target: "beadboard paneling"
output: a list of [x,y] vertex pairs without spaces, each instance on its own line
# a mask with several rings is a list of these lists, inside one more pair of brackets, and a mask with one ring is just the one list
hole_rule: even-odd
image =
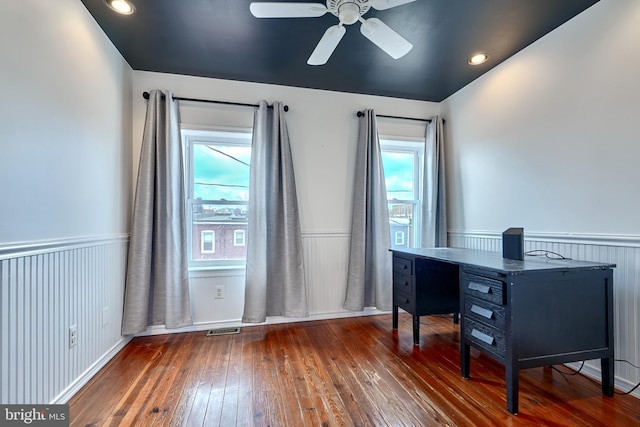
[[303,245],[309,314],[318,315],[348,311],[343,306],[346,289],[346,282],[348,265],[349,233],[338,233],[322,234],[303,234]]
[[[292,318],[277,316],[268,317],[265,323],[270,324],[317,320],[333,318],[380,314],[385,312],[372,308],[366,308],[362,311],[350,311],[343,307],[345,294],[348,263],[349,232],[307,232],[302,235],[306,287],[309,316],[301,318]],[[191,296],[194,320],[194,326],[180,329],[179,332],[209,329],[210,328],[246,326],[241,320],[244,304],[244,270],[192,270],[190,276]],[[171,333],[176,332],[160,327],[153,327],[140,335]],[[224,286],[225,299],[215,299],[215,286]]]
[[[0,402],[6,404],[34,403],[39,404],[59,402],[69,389],[79,386],[89,371],[96,370],[96,364],[124,340],[120,335],[127,245],[126,237],[86,239],[0,247],[0,376],[2,380],[0,388]],[[73,324],[77,329],[77,346],[69,347],[69,329]]]

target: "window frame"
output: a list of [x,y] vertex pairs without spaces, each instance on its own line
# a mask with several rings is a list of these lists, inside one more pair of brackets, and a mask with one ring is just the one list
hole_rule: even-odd
[[[233,239],[234,246],[246,246],[246,230],[238,229],[234,230]],[[238,236],[241,236],[241,243],[238,243]]]
[[[227,205],[248,206],[248,199],[246,202],[196,199],[194,195],[195,182],[194,169],[195,154],[193,149],[196,144],[252,147],[252,129],[240,127],[202,127],[182,126],[181,135],[183,147],[183,161],[185,196],[185,204],[188,254],[187,254],[189,270],[209,270],[242,269],[246,268],[246,259],[210,259],[206,260],[194,259],[193,254],[193,236],[194,206],[215,205]],[[214,252],[201,252],[210,254],[215,253],[215,239],[214,241]],[[235,243],[235,229],[234,231],[234,247]],[[245,247],[246,245],[246,233],[245,235]]]
[[[200,233],[200,249],[202,253],[211,254],[215,253],[215,242],[216,234],[215,230],[201,230]],[[206,241],[205,239],[205,235],[211,235],[212,237],[211,242],[212,246],[212,250],[205,249],[205,245]]]
[[[411,238],[407,243],[407,236],[405,235],[404,247],[409,249],[409,242],[413,242],[413,247],[420,247],[422,222],[422,205],[424,157],[425,143],[425,138],[409,137],[390,135],[379,135],[379,141],[381,153],[399,153],[406,154],[408,153],[413,155],[413,177],[414,199],[387,199],[388,206],[394,203],[403,204],[408,204],[413,206],[413,216],[414,220]],[[393,246],[398,246],[395,242],[395,235],[391,237]],[[391,228],[391,217],[390,219],[390,230]]]

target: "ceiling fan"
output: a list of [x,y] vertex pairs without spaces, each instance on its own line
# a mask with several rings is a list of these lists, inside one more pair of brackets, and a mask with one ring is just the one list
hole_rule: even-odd
[[322,65],[326,63],[346,32],[345,25],[351,25],[357,22],[361,22],[360,30],[363,35],[393,58],[397,59],[405,55],[412,49],[413,45],[377,18],[363,19],[362,16],[372,7],[377,10],[384,10],[412,2],[417,0],[326,0],[326,6],[318,3],[255,2],[250,3],[250,11],[256,18],[282,18],[319,17],[329,12],[338,17],[339,23],[328,28],[307,61],[308,65]]

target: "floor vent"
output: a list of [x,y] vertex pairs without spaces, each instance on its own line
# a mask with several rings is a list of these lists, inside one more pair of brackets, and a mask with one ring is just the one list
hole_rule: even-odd
[[240,332],[240,328],[238,327],[234,327],[230,328],[221,328],[208,330],[206,336],[216,336],[221,335],[236,334]]

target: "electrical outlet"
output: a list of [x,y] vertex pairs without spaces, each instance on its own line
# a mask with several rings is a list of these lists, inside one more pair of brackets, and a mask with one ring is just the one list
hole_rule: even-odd
[[77,344],[77,327],[75,324],[69,327],[69,349],[74,348]]
[[214,289],[214,298],[217,299],[224,299],[224,285],[216,285]]

